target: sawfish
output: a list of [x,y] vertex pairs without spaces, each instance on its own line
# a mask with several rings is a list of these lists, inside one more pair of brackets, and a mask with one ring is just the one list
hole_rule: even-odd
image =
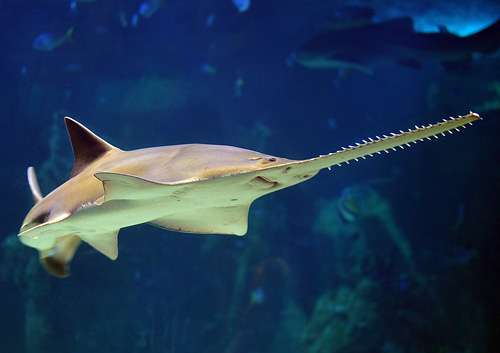
[[75,158],[70,178],[43,198],[33,166],[28,168],[28,181],[35,204],[25,218],[18,236],[22,243],[38,250],[41,263],[50,274],[66,278],[69,274],[69,265],[82,240],[112,260],[118,257],[117,235],[121,228],[146,223],[172,231],[211,234],[226,234],[243,235],[247,232],[249,207],[253,201],[262,196],[311,179],[321,170],[396,149],[458,129],[479,119],[479,115],[472,112],[466,115],[443,120],[442,122],[365,140],[332,153],[305,160],[292,160],[232,146],[201,144],[190,144],[156,147],[125,151],[110,144],[73,119],[66,117],[65,121]]

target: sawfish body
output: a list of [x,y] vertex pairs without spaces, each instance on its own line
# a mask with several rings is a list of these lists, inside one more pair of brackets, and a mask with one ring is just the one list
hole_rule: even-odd
[[43,198],[33,168],[28,168],[28,180],[36,204],[26,216],[18,236],[25,245],[38,249],[41,261],[49,273],[64,278],[69,274],[69,264],[82,239],[112,260],[118,257],[117,235],[121,228],[143,223],[147,223],[167,229],[182,232],[230,234],[241,235],[247,233],[248,210],[252,202],[263,195],[289,187],[312,178],[322,169],[400,147],[456,129],[480,118],[477,114],[472,113],[465,116],[435,124],[368,140],[330,154],[304,160],[291,160],[231,146],[192,144],[147,148],[130,151],[123,151],[111,145],[74,120],[65,118],[75,157],[75,163],[69,180]]

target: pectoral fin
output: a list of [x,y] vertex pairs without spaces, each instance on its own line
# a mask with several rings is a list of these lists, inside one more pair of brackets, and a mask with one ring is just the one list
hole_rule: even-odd
[[40,261],[46,271],[55,276],[62,278],[69,277],[69,265],[77,249],[81,242],[81,239],[75,235],[67,235],[57,239],[55,248],[39,251]]

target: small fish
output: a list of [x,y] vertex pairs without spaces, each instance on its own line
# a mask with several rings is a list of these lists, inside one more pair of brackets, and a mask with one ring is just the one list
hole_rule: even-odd
[[212,65],[208,63],[204,63],[201,67],[201,71],[204,73],[208,74],[212,76],[215,75],[217,68]]
[[78,72],[82,70],[83,68],[81,64],[75,62],[71,62],[63,66],[63,71],[68,72]]
[[77,3],[80,2],[88,3],[97,1],[95,0],[72,0],[70,3],[70,9],[72,13],[72,14],[76,14],[77,7]]
[[44,32],[38,35],[33,42],[32,47],[36,50],[49,52],[60,46],[67,41],[71,41],[71,37],[74,29],[72,26],[64,35],[60,35],[50,32]]
[[234,86],[235,94],[236,97],[241,97],[242,95],[242,87],[244,83],[244,80],[242,74],[240,73],[242,72],[238,73]]
[[215,15],[213,14],[209,14],[206,19],[205,21],[205,25],[208,27],[211,27],[213,24],[215,19]]
[[145,0],[141,5],[139,9],[139,14],[145,18],[149,18],[161,8],[164,4],[164,0]]
[[327,119],[327,125],[330,130],[334,130],[336,129],[338,125],[337,121],[334,117],[330,117],[328,118]]
[[250,293],[250,303],[253,304],[260,304],[264,301],[265,295],[263,287],[260,286],[256,288]]
[[128,26],[128,23],[127,16],[124,10],[119,10],[118,14],[121,26],[124,28]]
[[240,13],[243,12],[247,11],[250,5],[251,1],[249,0],[232,0],[233,3]]
[[134,13],[131,18],[131,25],[132,27],[136,27],[138,23],[139,17],[140,16],[136,13]]
[[340,219],[346,223],[350,223],[356,221],[360,213],[360,209],[359,208],[354,201],[354,196],[351,188],[347,187],[343,189],[341,196],[337,199],[336,206],[337,213]]

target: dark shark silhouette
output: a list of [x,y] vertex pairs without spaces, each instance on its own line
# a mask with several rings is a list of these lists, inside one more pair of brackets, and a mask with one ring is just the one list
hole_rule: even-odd
[[316,69],[353,69],[372,74],[374,67],[398,64],[413,67],[420,67],[423,61],[433,60],[442,62],[446,68],[453,69],[463,68],[471,61],[474,53],[494,53],[500,46],[500,20],[488,27],[474,34],[464,37],[457,36],[444,30],[438,33],[423,33],[414,31],[411,18],[400,18],[381,23],[372,23],[353,28],[329,31],[315,36],[299,48],[295,55],[295,61],[306,67]]

